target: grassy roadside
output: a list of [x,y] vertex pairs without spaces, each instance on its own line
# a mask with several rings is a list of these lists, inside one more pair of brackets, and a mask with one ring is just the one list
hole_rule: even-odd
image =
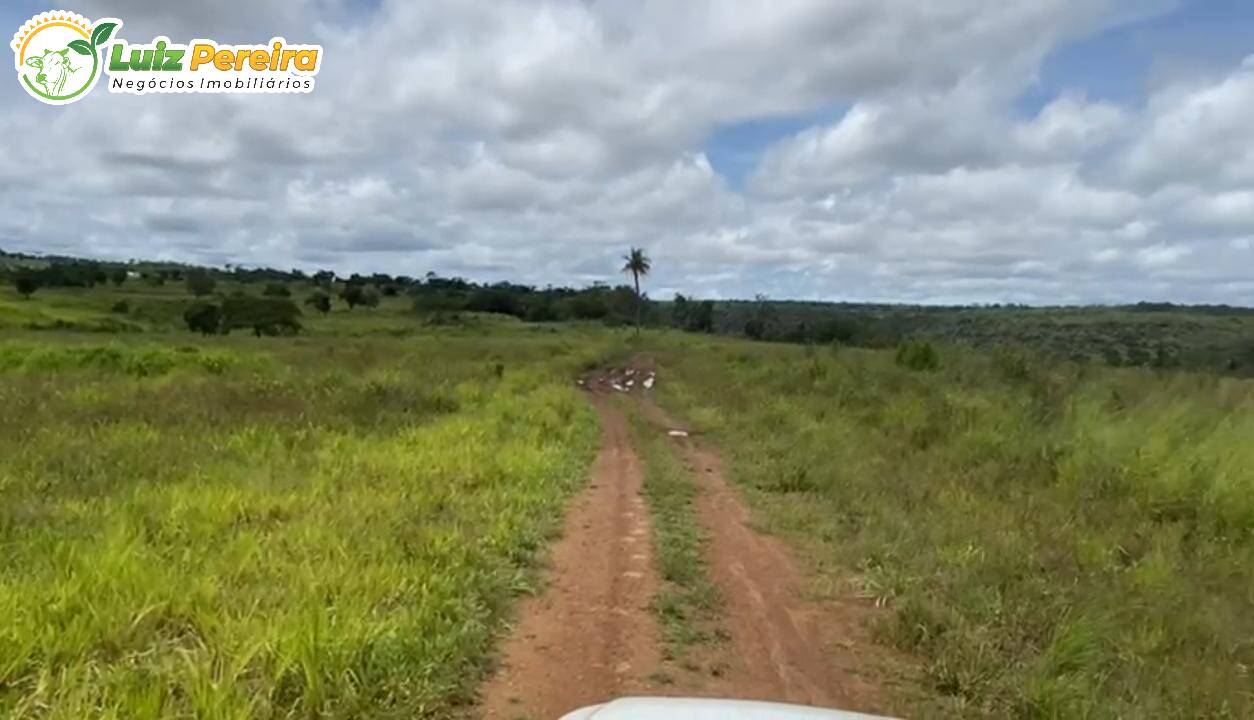
[[1196,375],[1044,363],[1015,353],[981,354],[942,349],[940,370],[918,373],[895,365],[892,353],[758,344],[672,336],[656,338],[659,358],[669,371],[658,392],[664,405],[725,447],[732,481],[742,489],[759,523],[799,549],[823,582],[855,572],[891,613],[877,633],[881,641],[921,657],[924,669],[912,717],[1250,717],[1254,712],[1254,446],[1254,384],[1244,381]]
[[179,338],[179,346],[150,337],[111,338],[49,333],[0,344],[0,715],[7,718],[377,718],[442,717],[469,699],[515,597],[535,584],[534,564],[560,522],[562,503],[584,481],[597,444],[596,420],[570,379],[581,369],[599,364],[618,342],[607,333],[518,334],[511,336],[438,336],[427,339]]
[[663,636],[665,659],[684,671],[720,674],[722,665],[717,661],[705,658],[695,650],[724,641],[725,635],[718,625],[722,606],[721,592],[710,578],[704,553],[707,538],[696,514],[695,501],[698,491],[691,474],[677,456],[667,437],[644,418],[635,402],[621,398],[621,403],[631,422],[634,445],[642,462],[644,471],[644,495],[649,505],[653,523],[654,562],[662,584],[652,608],[658,619]]

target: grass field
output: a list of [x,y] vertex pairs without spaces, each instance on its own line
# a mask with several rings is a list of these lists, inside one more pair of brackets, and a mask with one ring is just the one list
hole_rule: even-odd
[[0,716],[16,718],[136,718],[421,717],[444,713],[469,698],[512,597],[529,586],[535,556],[557,524],[563,500],[582,480],[597,439],[595,419],[568,380],[614,342],[606,333],[497,331],[490,334],[445,333],[404,340],[312,338],[258,340],[242,336],[203,341],[192,335],[105,338],[86,334],[25,333],[0,342],[0,619]]
[[889,608],[878,638],[920,658],[915,715],[966,717],[1254,717],[1254,420],[1254,382],[1208,376],[1037,364],[1020,354],[977,355],[944,350],[938,372],[911,372],[895,365],[892,353],[759,345],[671,336],[663,355],[662,398],[726,450],[736,479],[763,525],[798,546],[819,574],[818,589],[855,577]]
[[[22,299],[10,285],[0,285],[0,331],[43,330],[104,333],[113,334],[164,333],[187,334],[182,312],[196,301],[181,283],[172,282],[159,287],[129,281],[120,287],[102,285],[92,288],[41,288],[29,299]],[[353,337],[376,335],[405,336],[417,333],[422,327],[411,311],[412,299],[405,297],[382,297],[379,308],[351,310],[337,300],[326,316],[302,304],[304,298],[315,290],[307,284],[292,283],[292,300],[304,311],[301,320],[306,335]],[[224,281],[217,284],[217,295],[226,295],[236,291],[258,295],[257,285]],[[517,326],[500,318],[469,317],[471,322],[491,327],[501,325]],[[113,308],[120,302],[126,303],[126,312],[114,312]]]
[[[659,398],[720,448],[758,523],[800,549],[820,594],[852,581],[886,606],[876,637],[915,659],[901,704],[918,717],[1252,717],[1254,709],[1254,382],[1230,377],[1046,361],[1017,351],[941,348],[938,371],[911,371],[894,363],[894,352],[764,343],[658,331],[633,341],[628,331],[470,314],[441,319],[415,314],[407,297],[384,297],[379,308],[304,313],[298,337],[201,337],[184,329],[185,289],[128,284],[121,288],[40,289],[30,301],[0,288],[0,717],[407,718],[457,715],[472,696],[515,595],[532,586],[538,552],[558,525],[562,503],[584,478],[598,438],[595,419],[570,379],[604,360],[647,349],[660,359]],[[637,423],[634,441],[645,467],[662,590],[655,604],[670,661],[687,670],[692,649],[718,639],[720,606],[702,559],[704,535],[693,513],[694,488],[663,439]]]

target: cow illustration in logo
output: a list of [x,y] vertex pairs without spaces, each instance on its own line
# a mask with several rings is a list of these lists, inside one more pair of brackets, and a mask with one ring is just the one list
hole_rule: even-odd
[[29,95],[42,102],[55,105],[69,104],[83,97],[96,83],[101,73],[101,54],[110,37],[121,22],[114,19],[103,19],[93,23],[83,16],[67,11],[42,12],[30,19],[15,33],[11,46],[15,53],[15,64],[20,82]]
[[65,87],[70,75],[78,70],[71,65],[68,55],[70,51],[68,47],[61,50],[55,50],[47,49],[42,56],[32,56],[27,58],[25,64],[39,70],[34,81],[42,87],[49,96],[63,96]]

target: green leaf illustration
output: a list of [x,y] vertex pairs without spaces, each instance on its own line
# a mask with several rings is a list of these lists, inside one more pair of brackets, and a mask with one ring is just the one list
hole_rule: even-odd
[[107,22],[97,25],[92,33],[91,40],[91,46],[97,47],[108,41],[109,38],[117,25],[116,23]]
[[69,43],[68,47],[80,54],[89,56],[93,54],[92,46],[86,41],[81,39],[77,39]]

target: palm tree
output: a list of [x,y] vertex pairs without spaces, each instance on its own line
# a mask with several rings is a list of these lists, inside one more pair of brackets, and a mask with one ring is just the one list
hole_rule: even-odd
[[641,310],[643,301],[640,288],[640,279],[648,274],[651,269],[651,261],[643,249],[631,247],[629,253],[623,256],[625,263],[621,272],[632,274],[636,297],[636,330],[638,335],[641,327]]

